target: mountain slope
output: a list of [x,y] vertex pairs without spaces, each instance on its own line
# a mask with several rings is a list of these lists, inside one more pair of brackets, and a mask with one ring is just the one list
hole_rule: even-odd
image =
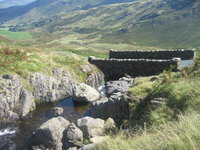
[[[0,21],[2,22],[10,20],[17,17],[24,18],[23,20],[30,21],[34,20],[35,21],[41,19],[50,17],[55,15],[62,14],[68,12],[80,10],[90,9],[88,8],[96,7],[100,5],[104,5],[116,3],[121,3],[125,2],[134,1],[135,0],[123,0],[125,1],[119,0],[115,0],[117,1],[111,0],[38,0],[34,2],[22,7],[17,7],[5,9],[0,9]],[[31,19],[29,18],[32,17]]]
[[177,1],[169,0],[132,0],[130,3],[130,0],[124,1],[120,0],[116,1],[110,0],[74,0],[70,1],[59,0],[55,1],[47,0],[39,0],[25,7],[27,8],[33,8],[20,16],[5,23],[5,25],[19,25],[11,29],[12,31],[23,30],[29,30],[43,32],[49,32],[62,37],[63,38],[72,35],[78,40],[70,41],[92,46],[96,43],[124,44],[133,45],[169,48],[176,47],[180,48],[187,47],[200,47],[199,41],[200,37],[200,32],[196,32],[200,30],[200,2],[197,0],[175,0]]

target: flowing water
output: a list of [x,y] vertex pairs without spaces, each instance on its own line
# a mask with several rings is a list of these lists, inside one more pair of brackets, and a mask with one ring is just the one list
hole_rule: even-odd
[[34,131],[45,122],[50,119],[57,116],[58,115],[55,115],[52,109],[54,107],[61,107],[65,110],[61,116],[65,118],[71,122],[73,122],[82,117],[87,108],[87,106],[79,106],[73,103],[73,99],[71,98],[67,98],[56,104],[47,104],[39,106],[37,108],[31,115],[29,118],[19,122],[15,124],[4,124],[0,125],[0,144],[7,142],[5,143],[7,143],[5,147],[0,147],[1,150],[15,150],[13,149],[21,150],[23,146]]

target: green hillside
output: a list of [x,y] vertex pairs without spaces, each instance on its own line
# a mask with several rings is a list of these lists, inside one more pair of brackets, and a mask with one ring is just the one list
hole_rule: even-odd
[[[200,47],[199,41],[200,37],[200,33],[198,32],[200,29],[200,2],[195,0],[181,0],[175,1],[167,0],[137,0],[130,2],[111,4],[114,1],[108,1],[96,0],[94,1],[73,1],[70,6],[66,1],[66,5],[61,6],[56,2],[52,2],[48,1],[43,3],[39,1],[34,5],[34,9],[23,15],[23,17],[19,17],[3,23],[7,26],[12,25],[11,30],[15,31],[28,30],[36,31],[36,39],[41,36],[37,36],[37,32],[54,34],[54,38],[44,42],[64,41],[64,43],[80,45],[80,43],[88,46],[92,48],[108,49],[111,48],[121,49],[154,48],[196,48]],[[13,27],[13,24],[18,25]],[[31,4],[29,7],[33,7]],[[41,42],[41,39],[37,40]]]

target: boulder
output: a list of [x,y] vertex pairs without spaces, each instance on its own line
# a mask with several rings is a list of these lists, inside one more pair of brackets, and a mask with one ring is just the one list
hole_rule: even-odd
[[120,93],[119,92],[123,94],[126,93],[129,88],[133,85],[133,81],[135,81],[131,78],[123,77],[116,81],[110,81],[106,82],[105,87],[106,94],[108,97],[116,93]]
[[72,95],[72,87],[73,87],[75,82],[72,78],[70,74],[65,71],[63,71],[59,69],[54,69],[53,72],[54,76],[48,76],[44,74],[40,73],[35,73],[28,77],[28,80],[30,84],[33,89],[34,98],[40,100],[44,103],[49,102],[56,102]]
[[23,88],[21,88],[20,99],[20,103],[22,104],[22,108],[21,111],[22,109],[21,116],[23,117],[27,116],[29,112],[34,110],[36,106],[34,100],[33,96],[31,92]]
[[125,95],[121,93],[115,93],[108,98],[104,98],[100,100],[93,102],[90,106],[87,112],[85,113],[88,115],[95,118],[100,118],[105,120],[111,117],[112,118],[116,120],[121,120],[129,116],[129,101],[127,99],[126,95]]
[[52,109],[55,115],[62,115],[64,111],[65,110],[61,107],[55,107]]
[[104,122],[104,120],[100,119],[99,118],[95,119],[91,117],[84,117],[77,120],[77,125],[83,132],[85,138],[89,138],[97,136],[101,136],[103,135],[105,130],[104,125],[105,120]]
[[35,104],[34,99],[32,93],[24,88],[20,80],[20,77],[17,75],[2,75],[4,76],[0,77],[0,116],[1,120],[6,121],[13,121],[19,119],[20,117],[24,118],[23,117],[27,116],[29,112],[35,109]]
[[49,120],[42,125],[33,133],[28,142],[28,149],[32,149],[30,148],[35,147],[42,145],[47,149],[60,150],[62,150],[62,144],[63,132],[69,125],[70,124],[69,121],[68,121],[62,117],[58,117]]
[[83,83],[77,83],[73,89],[73,100],[76,102],[88,103],[98,100],[100,97],[100,93],[95,89]]
[[108,118],[106,121],[104,127],[105,125],[105,129],[107,129],[107,130],[116,128],[116,126],[115,122],[112,118]]
[[71,123],[66,130],[64,137],[64,139],[67,141],[64,141],[65,147],[69,148],[70,147],[81,147],[83,143],[83,132],[77,127],[76,126],[74,123]]

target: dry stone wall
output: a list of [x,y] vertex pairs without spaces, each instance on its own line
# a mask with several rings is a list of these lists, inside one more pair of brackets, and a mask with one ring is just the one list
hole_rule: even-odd
[[148,51],[150,50],[142,51],[138,51],[140,50],[134,51],[123,51],[111,50],[109,54],[110,59],[114,58],[117,59],[165,59],[171,59],[175,57],[181,58],[181,60],[189,60],[194,58],[195,56],[195,50],[183,49],[181,50],[164,50]]
[[155,75],[160,73],[164,71],[165,70],[169,70],[173,65],[173,71],[178,71],[180,67],[180,59],[161,60],[149,59],[98,59],[94,57],[89,57],[88,61],[92,64],[96,65],[100,70],[104,73],[105,81],[113,80],[117,80],[122,77],[126,75],[128,75],[132,77],[140,76],[144,76]]

